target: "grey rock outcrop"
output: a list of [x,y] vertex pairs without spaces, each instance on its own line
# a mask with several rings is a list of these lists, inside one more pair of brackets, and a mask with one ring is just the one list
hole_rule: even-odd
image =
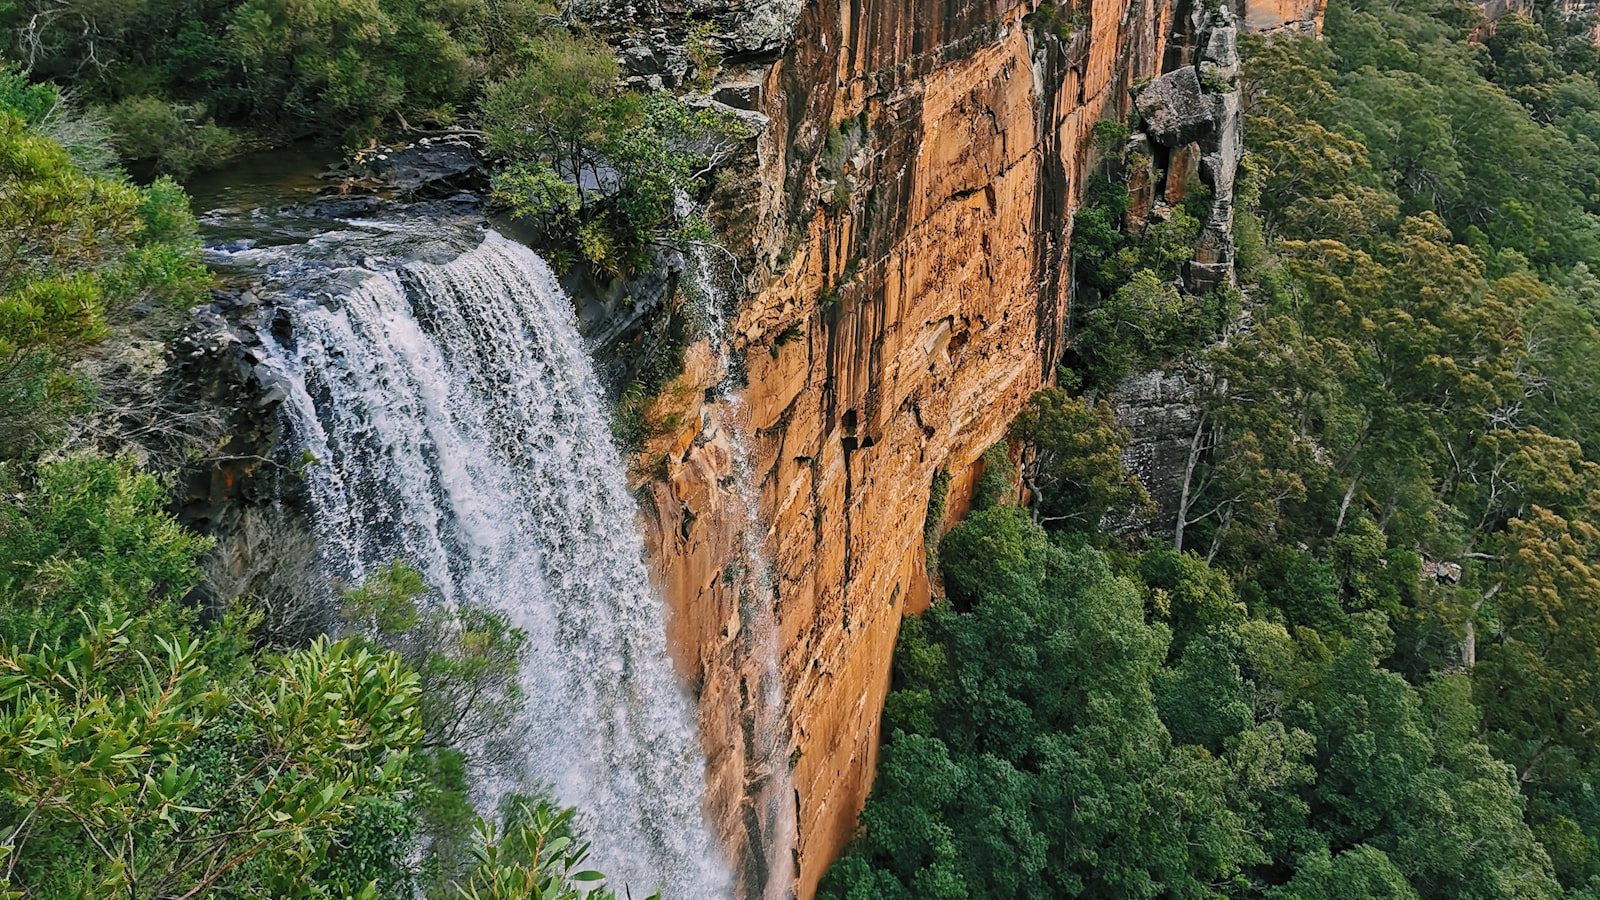
[[1154,506],[1150,520],[1110,523],[1117,530],[1148,530],[1158,533],[1171,527],[1179,505],[1182,486],[1200,421],[1199,394],[1192,374],[1181,371],[1150,370],[1127,377],[1114,388],[1112,406],[1118,424],[1129,432],[1130,438],[1123,448],[1122,459],[1128,471],[1138,478],[1149,494]]
[[1191,197],[1195,181],[1209,192],[1193,257],[1184,267],[1184,285],[1190,293],[1203,294],[1233,283],[1235,249],[1232,235],[1235,181],[1242,154],[1242,104],[1237,82],[1240,63],[1237,19],[1225,6],[1207,13],[1196,12],[1187,22],[1191,37],[1183,47],[1185,63],[1135,90],[1134,103],[1142,119],[1142,130],[1134,133],[1124,149],[1123,157],[1130,199],[1125,226],[1134,230],[1169,216],[1171,208]]
[[1152,80],[1135,93],[1134,103],[1144,121],[1144,131],[1152,141],[1164,147],[1173,148],[1197,141],[1215,129],[1215,112],[1209,97],[1204,94],[1198,71],[1194,67],[1186,66]]
[[1236,83],[1239,61],[1237,46],[1238,30],[1233,14],[1223,6],[1210,14],[1197,67],[1202,84],[1214,88],[1207,93],[1212,113],[1213,128],[1199,139],[1201,181],[1211,191],[1211,204],[1197,243],[1195,255],[1186,268],[1185,281],[1191,292],[1204,293],[1232,283],[1235,251],[1233,235],[1235,177],[1243,154],[1241,97]]
[[365,159],[365,166],[371,177],[403,199],[443,199],[463,192],[478,191],[487,186],[487,175],[482,157],[474,145],[466,139],[455,138],[439,139],[425,138],[413,144],[381,152]]
[[802,0],[574,0],[567,10],[615,43],[625,75],[631,83],[654,89],[677,88],[714,74],[701,67],[719,68],[723,62],[739,67],[776,60],[790,45],[804,5]]

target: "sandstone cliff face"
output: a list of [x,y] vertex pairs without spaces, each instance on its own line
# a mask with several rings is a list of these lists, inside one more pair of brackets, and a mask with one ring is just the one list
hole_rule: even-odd
[[646,502],[649,542],[673,614],[669,630],[684,670],[698,688],[710,760],[713,814],[741,860],[749,895],[782,871],[755,848],[785,835],[749,801],[785,775],[758,764],[749,725],[758,713],[760,670],[740,607],[742,558],[731,430],[715,423],[742,414],[776,586],[776,624],[795,802],[795,889],[806,898],[852,832],[873,777],[880,714],[900,619],[930,600],[922,538],[930,485],[940,469],[953,473],[958,491],[981,452],[1000,438],[1019,407],[1053,370],[1069,300],[1065,265],[1072,210],[1092,163],[1089,131],[1103,117],[1123,119],[1134,81],[1157,74],[1174,17],[1167,3],[1094,0],[1047,23],[1009,0],[953,5],[925,0],[824,0],[804,7],[782,56],[752,77],[758,110],[768,118],[753,173],[723,187],[718,213],[739,242],[745,294],[732,330],[748,379],[742,409],[690,410]]
[[[635,68],[637,77],[674,83],[684,72],[669,48],[695,15],[717,23],[727,61],[714,97],[755,109],[767,120],[750,170],[723,183],[714,213],[736,244],[741,298],[732,326],[733,344],[748,380],[741,403],[707,409],[698,390],[716,379],[709,352],[694,353],[675,433],[657,444],[642,514],[660,583],[673,613],[668,629],[681,666],[698,691],[710,763],[711,812],[741,864],[746,895],[812,894],[827,866],[850,837],[873,778],[881,708],[901,616],[923,610],[931,597],[922,544],[929,491],[937,472],[949,471],[958,498],[981,451],[1000,439],[1020,406],[1054,371],[1069,299],[1067,264],[1072,212],[1093,164],[1090,131],[1100,118],[1125,119],[1133,84],[1159,73],[1173,32],[1184,47],[1194,44],[1192,9],[1176,17],[1168,0],[1088,0],[1045,17],[1012,0],[951,4],[929,0],[817,0],[785,23],[784,8],[692,4],[651,17],[631,8],[606,8],[607,17],[643,23],[629,46],[658,69]],[[788,773],[761,753],[762,672],[758,636],[752,634],[735,441],[741,432],[748,446],[763,546],[772,564]],[[774,822],[764,802],[778,786],[794,794],[793,823]],[[786,841],[793,831],[794,875],[760,848]],[[763,35],[787,35],[777,59],[768,37],[741,42],[755,19]]]
[[[1234,8],[1246,33],[1269,34],[1288,32],[1302,34],[1312,37],[1320,37],[1327,0],[1235,0]],[[1502,0],[1489,0],[1489,2],[1502,2]]]

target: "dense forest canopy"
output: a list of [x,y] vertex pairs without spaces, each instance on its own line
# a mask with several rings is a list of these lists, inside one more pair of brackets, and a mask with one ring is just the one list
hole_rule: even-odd
[[[1323,39],[1252,38],[1245,49],[1246,160],[1238,226],[1242,295],[1187,296],[1172,284],[1195,222],[1185,209],[1138,235],[1123,228],[1127,199],[1113,157],[1077,219],[1074,247],[1087,305],[1075,311],[1074,366],[1017,421],[1029,510],[992,501],[944,538],[938,553],[947,599],[903,631],[884,720],[883,762],[855,844],[824,881],[824,897],[1260,896],[1274,898],[1524,898],[1600,895],[1599,711],[1600,401],[1593,361],[1600,352],[1596,186],[1600,61],[1587,25],[1550,9],[1485,26],[1475,7],[1433,0],[1380,4],[1333,0]],[[1153,523],[1144,546],[1108,540],[1096,526],[1142,514],[1139,486],[1111,475],[1121,436],[1101,396],[1131,371],[1175,365],[1197,385],[1200,422],[1174,521]]]

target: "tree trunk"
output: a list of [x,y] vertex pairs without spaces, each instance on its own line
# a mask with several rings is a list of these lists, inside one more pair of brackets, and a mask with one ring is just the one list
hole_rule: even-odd
[[1353,477],[1340,505],[1333,534],[1337,536],[1341,530],[1361,477],[1359,473]]
[[1175,551],[1181,552],[1183,548],[1185,528],[1187,524],[1187,515],[1191,502],[1191,492],[1193,476],[1198,463],[1201,445],[1201,438],[1204,431],[1206,416],[1203,411],[1199,416],[1188,456],[1177,510],[1174,530],[1173,547]]
[[1469,671],[1476,665],[1476,616],[1483,605],[1500,591],[1504,584],[1504,581],[1496,583],[1470,606],[1470,614],[1465,624],[1464,635],[1461,644],[1462,659],[1464,668]]

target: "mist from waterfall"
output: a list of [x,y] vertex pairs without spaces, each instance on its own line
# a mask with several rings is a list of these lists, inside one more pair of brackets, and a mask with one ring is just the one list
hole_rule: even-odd
[[704,763],[692,708],[667,655],[662,604],[648,578],[623,460],[611,437],[609,411],[569,301],[542,258],[491,230],[477,247],[442,265],[418,262],[371,274],[327,303],[307,297],[290,309],[292,339],[268,343],[287,388],[292,432],[315,461],[306,475],[316,527],[329,563],[341,577],[357,580],[393,558],[415,565],[446,602],[472,601],[502,610],[530,636],[530,653],[522,674],[528,709],[518,727],[518,769],[488,790],[485,806],[507,790],[542,784],[579,811],[585,836],[594,843],[589,863],[640,898],[659,886],[666,900],[708,900],[732,895],[731,877],[703,815]]
[[765,885],[763,900],[788,900],[794,880],[797,813],[788,748],[790,736],[781,666],[781,649],[778,635],[776,582],[767,541],[768,529],[760,517],[758,484],[751,453],[744,396],[734,372],[728,321],[731,304],[718,270],[705,246],[698,246],[689,257],[688,286],[700,306],[705,339],[717,356],[721,381],[715,388],[715,403],[706,406],[704,427],[720,427],[728,434],[734,485],[743,517],[740,529],[744,572],[740,585],[740,619],[744,650],[755,663],[761,683],[752,707],[754,746],[748,748],[755,771],[747,773],[746,784],[757,785],[752,800],[758,804],[763,842]]

